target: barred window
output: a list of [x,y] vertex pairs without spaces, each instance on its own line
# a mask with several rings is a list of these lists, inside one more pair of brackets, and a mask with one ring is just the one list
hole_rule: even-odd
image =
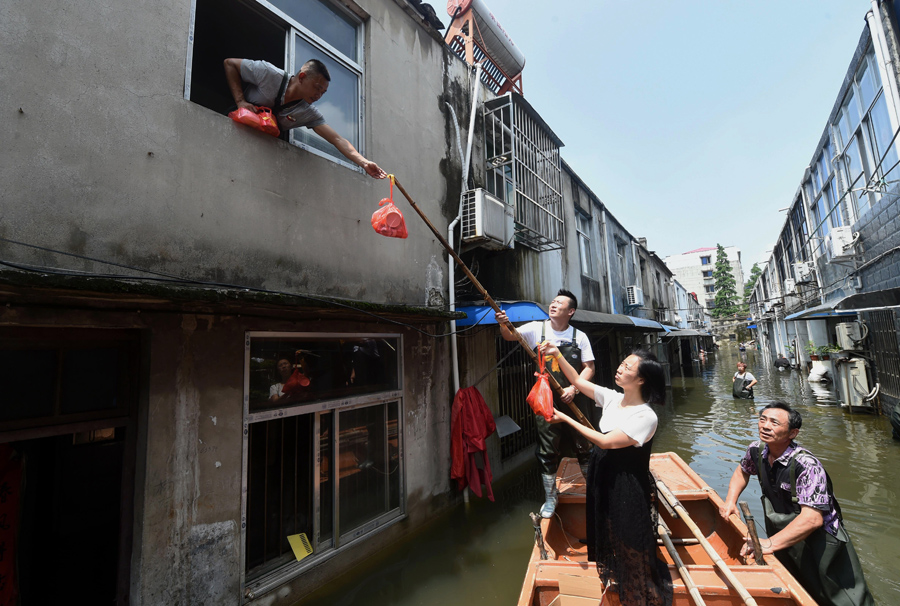
[[[249,333],[246,341],[244,443],[245,459],[243,518],[245,525],[244,573],[247,587],[272,582],[273,578],[286,581],[310,565],[337,552],[348,543],[400,518],[404,511],[400,337],[396,335],[327,335],[303,333]],[[287,537],[303,534],[313,553],[297,563]]]

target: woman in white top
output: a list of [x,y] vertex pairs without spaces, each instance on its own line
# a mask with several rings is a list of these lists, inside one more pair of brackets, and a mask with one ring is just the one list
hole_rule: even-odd
[[592,452],[586,480],[586,511],[588,558],[596,562],[599,573],[605,584],[613,580],[617,583],[620,603],[627,605],[665,606],[672,603],[672,582],[666,563],[658,558],[654,485],[649,474],[650,450],[659,419],[649,404],[665,404],[665,373],[657,359],[647,351],[639,350],[626,357],[616,372],[615,381],[624,394],[583,380],[553,345],[544,343],[541,347],[542,354],[557,356],[560,367],[573,385],[581,392],[593,398],[604,411],[597,431],[582,424],[556,409],[550,423],[566,422],[596,446]]

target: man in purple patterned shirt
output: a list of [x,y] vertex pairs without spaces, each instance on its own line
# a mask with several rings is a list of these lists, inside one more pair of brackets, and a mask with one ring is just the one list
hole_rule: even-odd
[[[858,559],[849,536],[843,526],[840,507],[834,496],[830,478],[817,458],[794,442],[802,423],[801,414],[782,402],[776,402],[763,407],[758,420],[760,440],[752,442],[732,477],[725,502],[719,513],[724,519],[737,514],[737,500],[748,484],[751,474],[759,477],[768,538],[760,539],[763,554],[774,554],[821,606],[874,606],[874,601],[869,591]],[[749,540],[740,553],[747,556],[754,551]]]

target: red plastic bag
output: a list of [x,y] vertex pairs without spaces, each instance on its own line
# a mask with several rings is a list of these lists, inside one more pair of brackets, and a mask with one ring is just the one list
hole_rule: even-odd
[[301,352],[299,351],[295,353],[295,364],[294,371],[282,387],[282,392],[287,395],[293,398],[298,396],[303,393],[305,387],[310,386],[310,379],[300,371],[300,365],[298,359]]
[[390,198],[382,199],[379,205],[381,207],[373,213],[371,220],[372,225],[376,232],[384,236],[400,238],[407,238],[408,234],[403,216],[400,210],[394,205],[392,200],[394,179],[394,175],[388,175],[391,183]]
[[526,399],[527,402],[536,414],[540,414],[548,421],[552,418],[554,409],[553,404],[553,393],[549,383],[549,377],[545,369],[544,359],[544,355],[539,354],[539,366],[540,372],[535,373],[538,379]]
[[259,112],[255,113],[245,108],[239,108],[227,115],[235,121],[244,124],[265,133],[276,137],[280,135],[280,131],[275,118],[272,113],[271,109],[264,107],[259,107]]

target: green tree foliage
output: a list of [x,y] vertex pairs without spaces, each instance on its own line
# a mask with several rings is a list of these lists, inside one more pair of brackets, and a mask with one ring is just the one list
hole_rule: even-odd
[[754,263],[751,269],[749,277],[744,287],[744,305],[749,307],[749,301],[756,283],[762,272],[757,263]]
[[729,317],[737,314],[740,310],[738,303],[739,299],[736,290],[736,283],[731,266],[724,248],[721,244],[717,244],[717,252],[715,266],[713,275],[715,287],[715,307],[710,311],[715,318]]

